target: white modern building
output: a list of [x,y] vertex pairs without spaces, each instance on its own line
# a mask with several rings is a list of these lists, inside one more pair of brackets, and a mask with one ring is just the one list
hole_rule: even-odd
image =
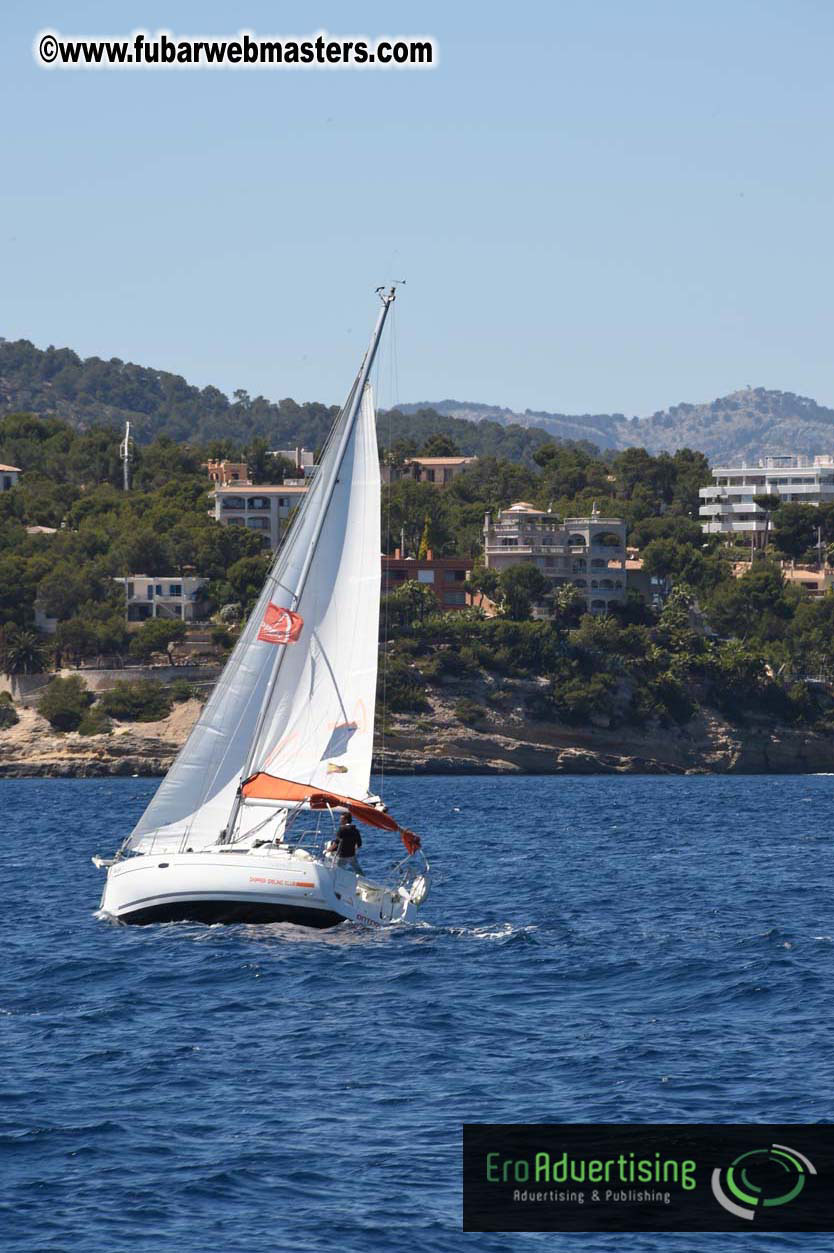
[[0,464],[0,491],[5,491],[10,490],[18,484],[19,478],[21,472],[20,468],[9,465]]
[[153,576],[134,574],[125,578],[121,577],[114,580],[126,587],[126,617],[129,622],[141,622],[151,618],[179,619],[185,621],[193,621],[199,614],[195,613],[202,598],[202,590],[209,582],[208,578],[193,576]]
[[523,563],[532,563],[557,587],[572,583],[585,594],[589,613],[605,613],[610,606],[625,601],[627,585],[626,554],[626,525],[623,519],[602,517],[595,513],[588,517],[567,518],[562,521],[526,502],[517,502],[508,509],[501,510],[494,521],[489,513],[484,517],[485,566],[498,571]]
[[297,476],[302,479],[312,477],[316,469],[314,452],[301,447],[290,449],[271,450],[269,455],[280,457],[294,464]]
[[276,551],[285,533],[291,513],[299,505],[307,490],[305,485],[285,485],[225,486],[215,488],[215,518],[223,525],[245,526],[257,532],[272,550]]
[[699,511],[704,534],[741,535],[758,547],[764,543],[766,524],[766,512],[755,504],[754,497],[761,494],[776,494],[784,501],[816,505],[834,502],[834,455],[823,455],[810,458],[799,456],[768,456],[753,466],[718,467],[712,470],[714,485],[701,488],[699,494],[702,502]]

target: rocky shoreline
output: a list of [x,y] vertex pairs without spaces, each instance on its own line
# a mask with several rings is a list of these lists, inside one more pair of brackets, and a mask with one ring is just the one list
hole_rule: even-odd
[[[432,695],[430,713],[392,716],[378,736],[374,766],[392,774],[534,775],[539,774],[745,774],[834,772],[834,737],[770,725],[738,727],[708,713],[702,713],[684,727],[647,730],[599,726],[577,727],[534,721],[524,716],[522,703],[500,710],[485,710],[475,726],[462,724],[447,693]],[[0,778],[157,776],[165,774],[198,715],[201,706],[194,700],[176,706],[169,717],[157,723],[116,724],[108,735],[56,734],[33,709],[20,710],[20,723],[0,733]]]

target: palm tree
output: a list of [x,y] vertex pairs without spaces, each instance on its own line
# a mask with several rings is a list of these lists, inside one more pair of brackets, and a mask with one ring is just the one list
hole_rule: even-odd
[[44,669],[45,654],[43,644],[37,631],[12,626],[7,628],[0,643],[0,657],[5,673],[11,676],[41,673]]

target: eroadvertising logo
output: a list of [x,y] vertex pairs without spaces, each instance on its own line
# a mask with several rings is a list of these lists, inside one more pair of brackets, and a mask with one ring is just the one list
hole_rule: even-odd
[[834,1125],[618,1124],[466,1124],[463,1129],[463,1227],[470,1231],[719,1231],[735,1230],[834,1231]]

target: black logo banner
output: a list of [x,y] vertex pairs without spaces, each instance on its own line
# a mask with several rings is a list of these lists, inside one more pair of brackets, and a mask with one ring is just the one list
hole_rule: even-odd
[[463,1229],[471,1231],[834,1231],[834,1124],[772,1124],[466,1124],[463,1129]]

